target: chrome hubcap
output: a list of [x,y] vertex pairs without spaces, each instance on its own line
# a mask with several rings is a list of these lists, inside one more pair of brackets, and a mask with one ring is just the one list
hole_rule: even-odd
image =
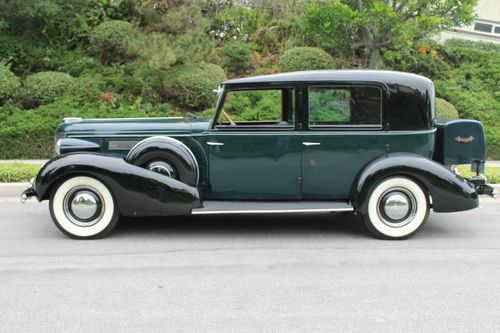
[[155,161],[153,162],[152,162],[147,165],[147,169],[167,176],[171,178],[177,178],[177,172],[175,168],[169,163],[164,161]]
[[393,227],[401,227],[411,222],[415,216],[417,207],[415,198],[413,194],[407,190],[402,188],[392,189],[387,191],[382,195],[378,205],[378,214],[384,224]]
[[410,208],[410,204],[407,196],[401,193],[397,192],[393,192],[386,196],[386,197],[383,201],[383,205],[384,211],[387,216],[388,217],[393,220],[399,220],[405,217],[408,213]]
[[86,188],[75,188],[66,195],[64,202],[64,210],[65,214],[71,222],[79,226],[90,226],[98,222],[103,212],[103,200],[96,190]]

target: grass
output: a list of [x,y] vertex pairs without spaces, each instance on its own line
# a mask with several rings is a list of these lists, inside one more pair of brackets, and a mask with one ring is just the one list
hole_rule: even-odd
[[[18,182],[27,181],[33,177],[35,177],[42,165],[37,164],[15,163],[5,163],[0,165],[0,182]],[[485,176],[487,177],[488,183],[495,184],[500,183],[500,167],[495,167],[487,166],[485,172]],[[470,169],[470,165],[459,165],[458,170],[459,174],[466,178],[470,178],[475,175]]]
[[[500,167],[496,167],[486,166],[485,173],[486,179],[487,177],[487,182],[491,184],[496,184],[500,183]],[[471,170],[470,165],[461,165],[459,166],[458,167],[458,173],[465,178],[470,178],[476,175]]]
[[19,163],[2,163],[0,166],[0,182],[19,182],[28,181],[32,178],[36,176],[42,165],[37,164]]

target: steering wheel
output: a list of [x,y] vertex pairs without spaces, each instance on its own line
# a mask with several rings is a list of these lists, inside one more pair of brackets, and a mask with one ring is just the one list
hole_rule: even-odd
[[236,124],[226,112],[223,108],[221,111],[222,113],[229,122],[231,126],[237,126]]

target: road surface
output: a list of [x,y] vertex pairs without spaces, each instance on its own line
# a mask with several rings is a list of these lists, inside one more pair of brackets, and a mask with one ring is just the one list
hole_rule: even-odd
[[350,331],[381,332],[404,331],[443,331],[500,332],[500,203],[485,199],[481,209],[454,214],[431,214],[430,221],[418,235],[408,241],[381,241],[370,237],[359,218],[342,215],[288,216],[171,218],[167,220],[126,220],[109,237],[101,240],[79,241],[68,239],[56,229],[49,217],[47,203],[30,202],[22,206],[16,199],[0,198],[0,332],[89,332],[140,331],[173,332],[321,332]]

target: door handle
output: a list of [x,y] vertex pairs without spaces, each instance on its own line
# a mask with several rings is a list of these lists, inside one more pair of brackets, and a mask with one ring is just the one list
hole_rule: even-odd
[[223,146],[224,144],[225,143],[217,142],[212,142],[208,141],[207,144],[207,145],[214,146]]
[[317,142],[303,142],[302,144],[305,146],[318,146],[322,144],[318,142]]

